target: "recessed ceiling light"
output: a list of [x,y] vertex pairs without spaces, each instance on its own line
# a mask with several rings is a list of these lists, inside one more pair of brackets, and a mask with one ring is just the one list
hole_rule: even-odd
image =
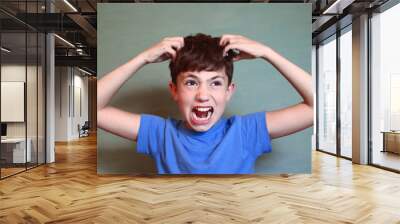
[[74,48],[75,48],[75,45],[74,45],[65,39],[60,36],[56,34],[53,35],[68,45]]
[[69,0],[64,0],[64,1],[73,11],[78,12],[78,10],[69,2],[67,1]]
[[326,15],[327,14],[342,14],[344,9],[354,2],[356,0],[335,0],[328,8],[324,10],[322,14]]
[[10,53],[12,51],[4,47],[1,47],[1,51],[3,51],[7,53]]
[[78,70],[79,70],[84,73],[90,76],[93,75],[91,73],[78,67],[77,66]]

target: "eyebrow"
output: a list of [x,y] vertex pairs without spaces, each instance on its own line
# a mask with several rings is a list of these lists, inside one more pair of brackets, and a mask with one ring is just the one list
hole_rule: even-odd
[[[225,78],[221,75],[217,75],[213,77],[206,81],[210,81],[211,79],[211,81],[219,78],[223,79]],[[192,74],[188,74],[185,78],[185,79],[188,78],[193,78],[197,80],[198,80],[200,79],[196,76]]]

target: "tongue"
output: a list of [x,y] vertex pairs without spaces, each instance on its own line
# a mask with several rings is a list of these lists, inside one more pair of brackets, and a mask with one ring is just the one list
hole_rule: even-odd
[[197,117],[202,118],[207,117],[208,113],[208,111],[204,111],[204,112],[196,110],[195,112]]

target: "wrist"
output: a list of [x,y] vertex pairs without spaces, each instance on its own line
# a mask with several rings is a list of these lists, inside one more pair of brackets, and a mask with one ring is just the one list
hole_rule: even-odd
[[272,49],[267,46],[264,46],[263,52],[261,56],[261,58],[267,60],[268,62],[272,51]]
[[140,53],[140,54],[136,56],[133,60],[134,60],[142,66],[150,63],[146,58],[145,54],[144,53]]

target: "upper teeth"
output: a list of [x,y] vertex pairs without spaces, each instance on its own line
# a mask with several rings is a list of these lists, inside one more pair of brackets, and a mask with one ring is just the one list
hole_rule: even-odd
[[211,107],[200,107],[196,108],[198,111],[205,112],[211,109]]

